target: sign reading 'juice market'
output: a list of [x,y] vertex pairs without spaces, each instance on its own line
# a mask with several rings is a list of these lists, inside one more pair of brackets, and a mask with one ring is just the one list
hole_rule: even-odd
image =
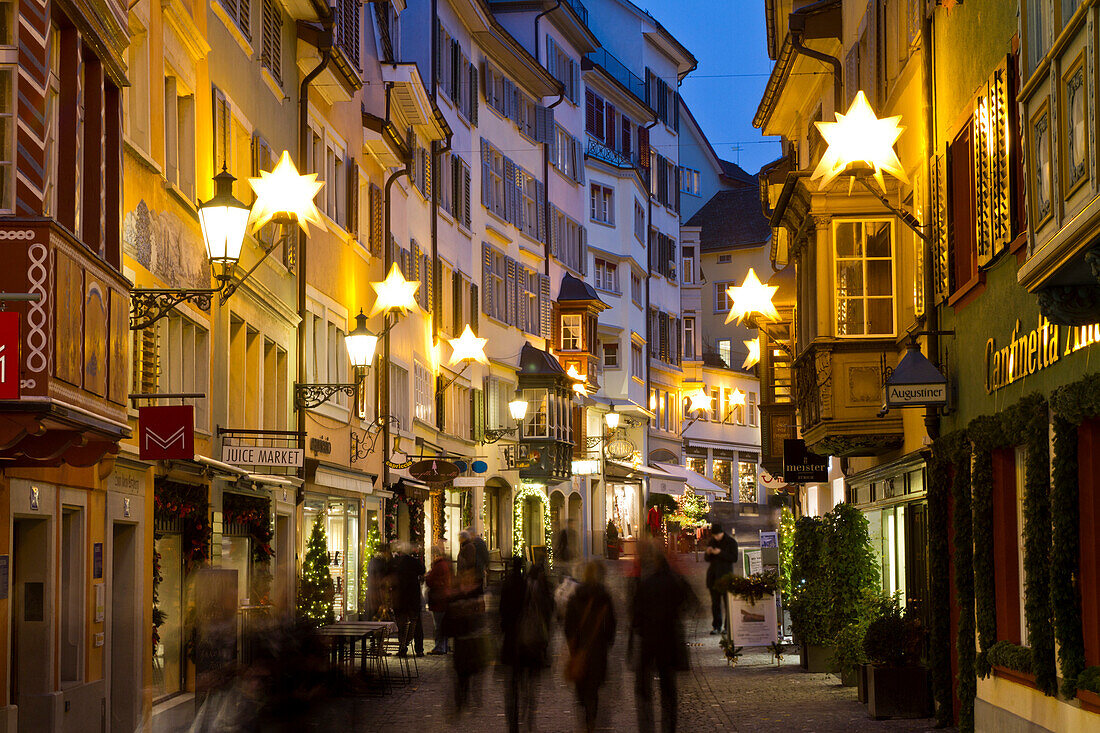
[[1056,363],[1061,358],[1072,354],[1100,341],[1100,324],[1072,327],[1060,327],[1039,316],[1037,328],[1027,332],[1021,332],[1021,323],[1017,320],[1008,344],[999,348],[994,338],[988,339],[985,350],[986,370],[985,384],[987,393],[992,393]]

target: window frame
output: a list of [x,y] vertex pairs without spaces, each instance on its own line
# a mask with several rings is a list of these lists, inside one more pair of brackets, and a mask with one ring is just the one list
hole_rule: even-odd
[[[896,251],[897,253],[896,222],[893,217],[868,217],[850,218],[846,217],[832,219],[830,232],[832,237],[831,256],[832,261],[831,284],[833,330],[837,338],[849,339],[893,337],[897,335],[898,300]],[[864,310],[863,327],[864,333],[856,334],[841,334],[839,318],[838,276],[837,269],[841,260],[862,262],[862,295],[858,297],[863,301]],[[888,260],[890,264],[890,333],[867,333],[869,325],[867,305],[870,299],[885,300],[884,296],[867,296],[867,260],[878,261]],[[884,223],[888,226],[890,249],[889,258],[877,257],[869,258],[866,253],[866,227],[867,223]],[[861,225],[861,255],[841,258],[837,254],[837,230],[839,226],[853,223]],[[854,296],[845,300],[857,300]]]

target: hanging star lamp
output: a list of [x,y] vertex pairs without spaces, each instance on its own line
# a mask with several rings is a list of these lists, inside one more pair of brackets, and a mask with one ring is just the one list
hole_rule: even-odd
[[710,409],[711,401],[710,397],[704,389],[701,387],[687,394],[686,397],[689,401],[689,411],[693,412],[698,410],[705,411]]
[[464,361],[475,361],[482,364],[488,364],[488,359],[484,351],[488,339],[476,337],[468,323],[458,338],[449,339],[452,351],[449,364],[454,365]]
[[416,293],[420,285],[419,281],[406,281],[398,266],[395,262],[386,278],[383,282],[371,283],[376,292],[376,299],[371,311],[370,316],[383,312],[396,311],[402,314],[416,307]]
[[752,314],[770,320],[779,320],[779,314],[771,300],[779,287],[766,285],[761,282],[752,268],[750,268],[742,285],[727,287],[727,293],[731,301],[731,307],[725,322],[729,323],[735,320],[739,323]]
[[743,368],[749,369],[759,363],[760,359],[760,339],[758,338],[742,341],[748,349],[748,353],[743,363]]
[[836,113],[836,122],[816,122],[815,124],[828,145],[810,180],[820,180],[819,187],[824,188],[841,174],[848,172],[869,172],[884,191],[884,172],[890,173],[904,183],[909,181],[893,146],[905,128],[900,125],[900,116],[877,119],[864,93],[859,90],[846,114]]
[[308,232],[307,224],[322,226],[323,222],[319,211],[314,203],[314,198],[325,183],[317,180],[317,174],[299,174],[290,157],[288,151],[284,151],[273,171],[261,171],[259,177],[248,179],[257,197],[252,209],[251,219],[253,231],[257,231],[271,220],[283,220],[296,221],[303,230]]

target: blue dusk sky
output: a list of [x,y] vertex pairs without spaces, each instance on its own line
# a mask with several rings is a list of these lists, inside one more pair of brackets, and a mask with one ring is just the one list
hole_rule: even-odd
[[677,38],[698,60],[699,66],[681,85],[680,92],[719,157],[738,163],[747,171],[755,174],[762,165],[778,157],[781,153],[778,138],[766,138],[751,124],[773,63],[767,56],[764,0],[633,0],[636,4],[646,10]]

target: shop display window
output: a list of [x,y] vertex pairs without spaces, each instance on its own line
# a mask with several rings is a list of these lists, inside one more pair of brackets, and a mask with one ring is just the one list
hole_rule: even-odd
[[756,465],[752,463],[742,461],[738,463],[738,477],[739,499],[741,503],[757,503],[758,499],[756,475]]
[[338,620],[348,619],[348,614],[358,613],[360,557],[360,538],[359,504],[357,500],[332,497],[307,496],[303,511],[303,519],[299,550],[300,556],[304,556],[309,531],[319,516],[324,515],[324,524],[330,572],[335,590],[334,609]]
[[153,700],[164,698],[179,692],[183,689],[183,651],[184,647],[183,632],[183,569],[182,536],[177,533],[164,533],[155,539],[154,547],[159,556],[160,583],[157,589],[157,608],[163,614],[164,622],[159,628],[159,640],[154,651],[153,668]]

